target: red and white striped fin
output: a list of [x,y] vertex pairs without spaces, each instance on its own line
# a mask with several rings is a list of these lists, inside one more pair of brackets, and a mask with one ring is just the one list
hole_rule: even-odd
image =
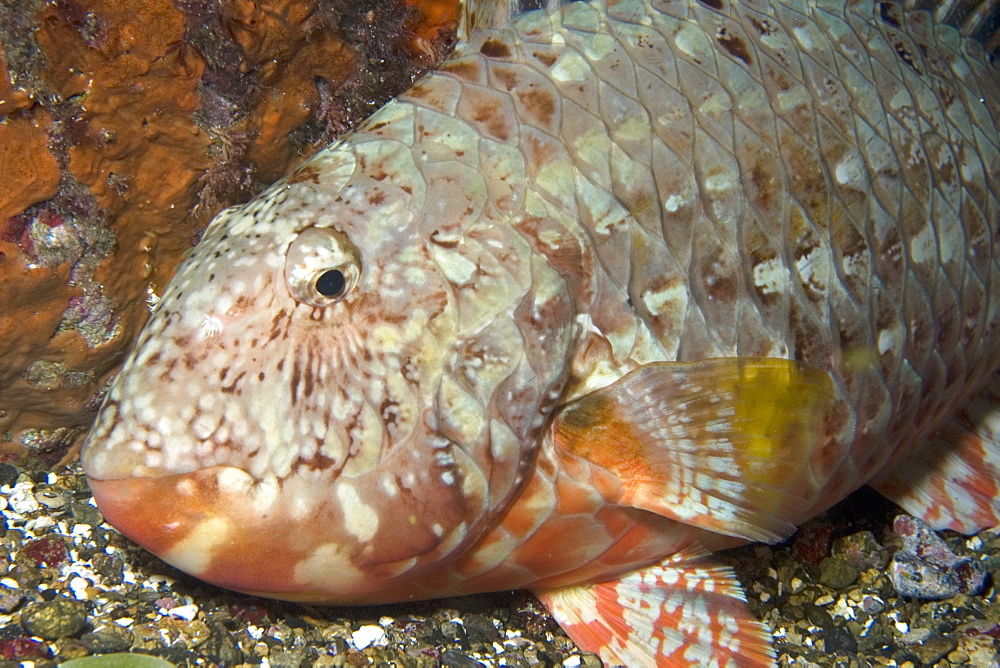
[[1000,374],[994,374],[989,383],[903,461],[888,471],[881,481],[871,484],[875,489],[937,530],[950,529],[967,534],[1000,525]]
[[534,592],[570,637],[584,650],[597,653],[607,665],[637,666],[772,666],[775,660],[769,628],[753,616],[733,571],[715,556],[700,549],[681,551],[658,564],[635,571],[617,581]]

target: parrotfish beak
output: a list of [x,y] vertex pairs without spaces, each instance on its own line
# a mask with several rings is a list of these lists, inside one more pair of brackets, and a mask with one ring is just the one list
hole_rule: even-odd
[[[245,486],[231,482],[247,476],[242,471],[228,467],[214,467],[183,474],[154,477],[131,477],[114,480],[88,479],[99,508],[106,520],[123,534],[172,565],[203,580],[225,588],[268,597],[305,601],[314,598],[296,584],[295,567],[300,557],[292,547],[288,524],[274,513],[248,502]],[[289,550],[276,550],[277,545],[289,545]]]

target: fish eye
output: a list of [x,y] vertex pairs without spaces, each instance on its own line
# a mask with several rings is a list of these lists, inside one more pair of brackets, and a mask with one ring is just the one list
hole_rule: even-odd
[[361,275],[360,255],[347,236],[333,229],[312,227],[301,231],[290,245],[286,255],[285,278],[289,292],[296,301],[316,307],[325,307],[348,296],[356,287]]
[[326,271],[319,275],[316,282],[316,290],[322,295],[328,297],[335,298],[339,297],[346,287],[346,278],[343,272],[338,269],[332,269]]

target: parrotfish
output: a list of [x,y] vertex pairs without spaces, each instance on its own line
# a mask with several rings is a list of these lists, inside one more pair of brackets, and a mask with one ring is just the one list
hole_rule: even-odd
[[316,604],[379,604],[514,588],[532,589],[576,642],[614,665],[762,665],[774,660],[767,629],[751,615],[734,574],[714,552],[749,541],[776,542],[865,483],[873,485],[934,526],[971,530],[1000,523],[1000,71],[980,44],[923,12],[871,0],[620,0],[570,3],[525,13],[471,35],[441,67],[252,201],[220,213],[176,272],[110,390],[81,454],[103,516],[127,536],[187,573],[235,591]]

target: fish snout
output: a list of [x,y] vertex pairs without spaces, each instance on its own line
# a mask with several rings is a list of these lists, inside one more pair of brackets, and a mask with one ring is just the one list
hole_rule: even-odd
[[182,571],[221,587],[278,598],[297,599],[304,588],[296,582],[295,569],[299,557],[290,544],[292,533],[302,528],[288,522],[282,513],[265,499],[268,493],[246,473],[233,467],[218,466],[181,474],[147,477],[126,477],[118,479],[88,479],[95,500],[106,521],[127,537]]
[[107,522],[136,543],[182,571],[217,586],[259,596],[319,604],[371,604],[441,595],[424,580],[470,539],[470,517],[482,514],[481,499],[474,506],[478,513],[469,512],[468,501],[448,476],[413,476],[412,485],[419,507],[409,508],[409,491],[388,484],[392,477],[380,473],[365,478],[322,481],[304,473],[281,479],[271,476],[259,479],[237,467],[217,465],[179,474],[133,475],[107,480],[88,470],[88,480],[98,507]]
[[[298,507],[281,493],[281,482],[257,480],[237,467],[215,466],[181,474],[104,480],[90,477],[88,481],[97,504],[106,521],[130,539],[178,569],[214,585],[254,595],[311,603],[362,603],[372,596],[373,583],[385,582],[356,564],[361,546],[332,529],[335,509],[327,505]],[[327,576],[319,587],[313,574],[319,569]]]

